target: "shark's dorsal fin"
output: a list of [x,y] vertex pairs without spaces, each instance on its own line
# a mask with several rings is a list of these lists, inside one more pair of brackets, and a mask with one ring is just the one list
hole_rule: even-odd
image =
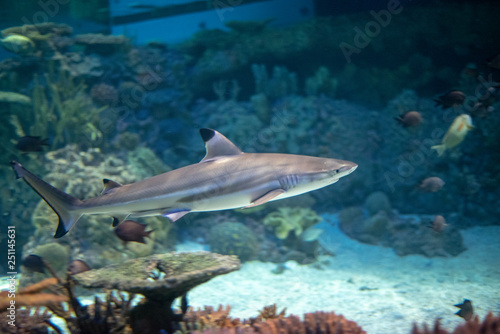
[[119,183],[108,179],[103,179],[104,190],[102,191],[101,195],[104,195],[108,193],[112,190],[114,189],[122,186],[123,185]]
[[202,138],[205,143],[206,149],[206,153],[205,157],[200,162],[205,162],[216,158],[222,156],[228,156],[244,154],[241,150],[222,134],[212,129],[203,128],[199,130]]

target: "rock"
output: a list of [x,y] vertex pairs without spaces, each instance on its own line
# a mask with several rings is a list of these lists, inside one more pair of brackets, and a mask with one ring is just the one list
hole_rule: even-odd
[[380,191],[377,191],[372,193],[367,197],[365,202],[365,206],[371,216],[375,215],[380,211],[385,211],[386,213],[390,213],[392,209],[390,201],[388,197],[385,193]]
[[96,288],[115,289],[144,295],[147,299],[160,300],[172,300],[185,294],[191,289],[207,281],[216,276],[228,273],[240,269],[240,263],[236,256],[227,256],[206,252],[198,252],[194,253],[174,253],[158,254],[147,257],[129,260],[119,264],[106,266],[100,269],[92,270],[74,276],[75,282],[87,288]]
[[96,288],[115,289],[144,295],[147,299],[134,308],[130,314],[130,322],[134,333],[158,333],[163,330],[169,333],[174,333],[176,324],[183,316],[175,313],[171,310],[171,303],[178,297],[183,297],[183,313],[187,308],[187,302],[185,296],[189,290],[219,275],[225,274],[240,269],[240,263],[236,256],[227,256],[206,252],[197,252],[195,253],[174,253],[158,254],[142,258],[130,260],[120,264],[112,265],[99,269],[87,271],[73,276],[76,283],[88,288]]

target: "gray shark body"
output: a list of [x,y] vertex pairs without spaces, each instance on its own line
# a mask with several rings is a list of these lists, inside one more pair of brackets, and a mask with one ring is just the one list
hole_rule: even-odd
[[114,227],[125,219],[156,215],[162,215],[174,221],[191,212],[213,211],[255,206],[271,201],[298,195],[324,187],[335,182],[354,171],[358,167],[355,163],[347,161],[298,155],[243,153],[228,139],[216,131],[208,129],[200,129],[201,134],[206,146],[207,154],[201,162],[178,169],[127,185],[121,185],[110,180],[103,180],[105,188],[101,196],[83,200],[77,199],[53,187],[27,170],[19,162],[12,161],[11,164],[18,178],[23,178],[51,207],[59,217],[59,223],[54,237],[58,238],[66,234],[81,216],[87,214],[100,214],[112,216]]

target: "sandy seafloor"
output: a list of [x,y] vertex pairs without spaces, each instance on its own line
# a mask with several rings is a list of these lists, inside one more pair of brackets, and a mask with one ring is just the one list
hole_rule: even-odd
[[336,228],[327,229],[321,237],[330,244],[335,256],[322,256],[320,262],[328,262],[319,269],[314,265],[292,265],[280,275],[270,272],[277,266],[271,263],[247,262],[239,271],[215,278],[191,291],[188,295],[190,306],[231,304],[231,315],[240,318],[255,317],[264,306],[276,303],[279,309],[287,307],[287,314],[301,315],[308,312],[321,311],[333,311],[357,322],[368,333],[410,333],[414,323],[433,325],[436,318],[441,318],[442,327],[450,330],[465,321],[454,314],[459,309],[453,306],[467,299],[471,300],[476,313],[481,319],[491,310],[497,315],[500,311],[500,226],[473,228],[461,231],[468,250],[453,258],[427,258],[417,255],[398,257],[391,249],[363,244],[349,238]]
[[[279,309],[286,307],[286,314],[301,315],[308,312],[321,311],[333,311],[357,322],[368,333],[410,333],[413,323],[433,325],[435,318],[441,318],[441,324],[449,330],[465,321],[454,314],[459,309],[452,305],[471,299],[476,313],[482,320],[489,310],[496,314],[500,313],[500,226],[477,227],[461,231],[468,250],[453,258],[427,258],[417,255],[402,257],[395,255],[392,249],[362,244],[347,237],[335,227],[326,229],[321,237],[336,256],[321,256],[320,261],[312,265],[299,265],[294,262],[287,262],[285,271],[281,274],[271,273],[277,264],[255,261],[244,263],[239,271],[217,277],[191,291],[188,295],[189,304],[193,307],[231,305],[231,316],[242,318],[255,317],[264,306],[276,303]],[[187,243],[177,246],[178,251],[202,250],[204,245]],[[330,222],[335,219],[325,216]]]

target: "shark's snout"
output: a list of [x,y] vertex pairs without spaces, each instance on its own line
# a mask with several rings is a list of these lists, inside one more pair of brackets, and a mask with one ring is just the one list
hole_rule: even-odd
[[339,170],[340,173],[345,173],[345,175],[347,175],[353,172],[357,169],[358,165],[354,163],[350,162],[341,167]]

